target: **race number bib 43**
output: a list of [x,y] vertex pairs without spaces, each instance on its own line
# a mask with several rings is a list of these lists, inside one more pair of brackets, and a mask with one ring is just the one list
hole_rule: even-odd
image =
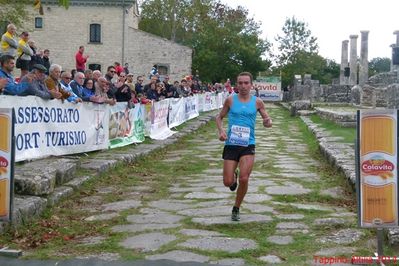
[[249,144],[250,133],[250,129],[249,127],[245,127],[234,125],[231,128],[231,132],[229,140],[230,143],[234,145],[243,146],[248,146]]

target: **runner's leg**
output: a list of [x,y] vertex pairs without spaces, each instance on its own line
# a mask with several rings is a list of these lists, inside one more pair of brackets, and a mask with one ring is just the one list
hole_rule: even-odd
[[224,160],[223,171],[223,182],[226,187],[230,187],[235,181],[234,176],[234,172],[237,167],[238,163],[237,161],[231,160]]
[[245,196],[248,189],[248,185],[249,177],[251,173],[253,167],[255,155],[245,155],[240,158],[239,165],[240,172],[239,177],[239,185],[237,191],[236,199],[235,203],[235,207],[240,208],[240,206]]

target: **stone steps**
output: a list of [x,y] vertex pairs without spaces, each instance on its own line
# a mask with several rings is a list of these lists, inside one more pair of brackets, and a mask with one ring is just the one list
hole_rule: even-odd
[[39,160],[18,165],[15,168],[15,193],[17,194],[37,196],[45,196],[54,192],[56,186],[61,185],[73,179],[75,176],[76,171],[80,164],[79,160],[63,158],[49,158],[47,159]]
[[[14,198],[12,218],[11,226],[16,226],[24,223],[41,214],[47,207],[55,205],[61,200],[68,197],[75,191],[79,189],[87,181],[119,165],[134,163],[138,158],[148,155],[156,150],[161,149],[176,142],[182,137],[194,132],[214,118],[218,110],[202,114],[198,118],[188,121],[180,131],[169,138],[161,141],[154,141],[150,144],[131,145],[122,149],[107,150],[94,152],[88,157],[84,156],[54,157],[37,160],[29,162],[19,163],[15,164],[14,187]],[[0,222],[0,232],[4,229],[7,224]],[[79,169],[86,174],[79,174]]]

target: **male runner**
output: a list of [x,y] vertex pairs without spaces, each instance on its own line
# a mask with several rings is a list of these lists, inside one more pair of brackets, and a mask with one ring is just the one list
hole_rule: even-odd
[[[232,221],[240,221],[239,208],[248,189],[248,180],[253,167],[255,154],[255,131],[256,117],[258,110],[263,120],[263,127],[272,127],[272,121],[265,109],[263,101],[255,96],[251,96],[250,93],[253,78],[251,73],[247,72],[241,72],[237,78],[238,94],[234,94],[225,100],[222,110],[216,118],[216,122],[219,133],[219,140],[225,141],[225,146],[223,152],[224,165],[223,168],[223,181],[225,186],[230,187],[231,192],[237,188],[237,173],[236,168],[239,167],[239,184],[236,196],[235,204],[232,210]],[[223,118],[228,114],[228,130],[227,134],[223,127]]]

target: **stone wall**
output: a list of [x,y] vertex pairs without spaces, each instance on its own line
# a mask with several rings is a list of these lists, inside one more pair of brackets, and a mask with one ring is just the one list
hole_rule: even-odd
[[394,109],[399,109],[399,84],[397,83],[396,83],[388,86],[386,90],[387,108]]
[[311,80],[310,75],[305,75],[302,83],[302,78],[296,74],[296,77],[293,88],[290,91],[290,95],[289,99],[292,101],[299,100],[309,100],[319,102],[340,102],[347,103],[351,101],[351,90],[350,86],[346,85],[341,85],[334,83],[331,85],[320,85],[320,82],[317,80]]
[[[23,28],[31,32],[31,37],[40,49],[50,49],[50,62],[59,64],[68,70],[76,68],[74,56],[80,45],[85,46],[85,52],[90,56],[87,64],[100,64],[102,72],[116,61],[129,63],[131,71],[135,74],[143,74],[147,77],[152,65],[159,64],[170,67],[169,69],[172,74],[172,80],[179,79],[184,75],[191,74],[191,48],[151,35],[137,29],[139,18],[133,7],[125,10],[121,7],[109,5],[105,6],[96,6],[72,5],[67,9],[54,5],[45,5],[43,17],[37,13],[32,14],[32,19],[26,22]],[[101,25],[101,43],[90,43],[90,26],[93,22]],[[43,21],[43,29],[34,29],[35,17],[41,17]],[[125,41],[124,58],[122,58],[123,52],[123,15],[125,11]]]
[[367,83],[368,84],[374,87],[378,87],[387,86],[394,83],[399,83],[398,74],[397,72],[383,72],[385,73],[380,73],[370,77]]
[[301,77],[297,75],[296,76],[293,88],[290,90],[289,97],[289,101],[304,100],[309,100],[312,102],[326,102],[349,103],[360,106],[373,108],[378,107],[399,108],[399,93],[397,92],[399,88],[399,80],[396,72],[390,72],[388,73],[380,73],[370,78],[368,83],[362,86],[358,85],[353,86],[347,85],[340,85],[336,83],[329,85],[320,85],[318,81],[312,80],[307,74],[303,79],[303,83]]
[[137,75],[138,74],[148,73],[151,68],[154,64],[166,66],[169,69],[170,81],[181,80],[186,75],[191,73],[192,49],[188,47],[174,43],[168,40],[136,29],[131,28],[129,29],[133,34],[129,35],[127,51],[127,60],[133,68],[133,73]]

